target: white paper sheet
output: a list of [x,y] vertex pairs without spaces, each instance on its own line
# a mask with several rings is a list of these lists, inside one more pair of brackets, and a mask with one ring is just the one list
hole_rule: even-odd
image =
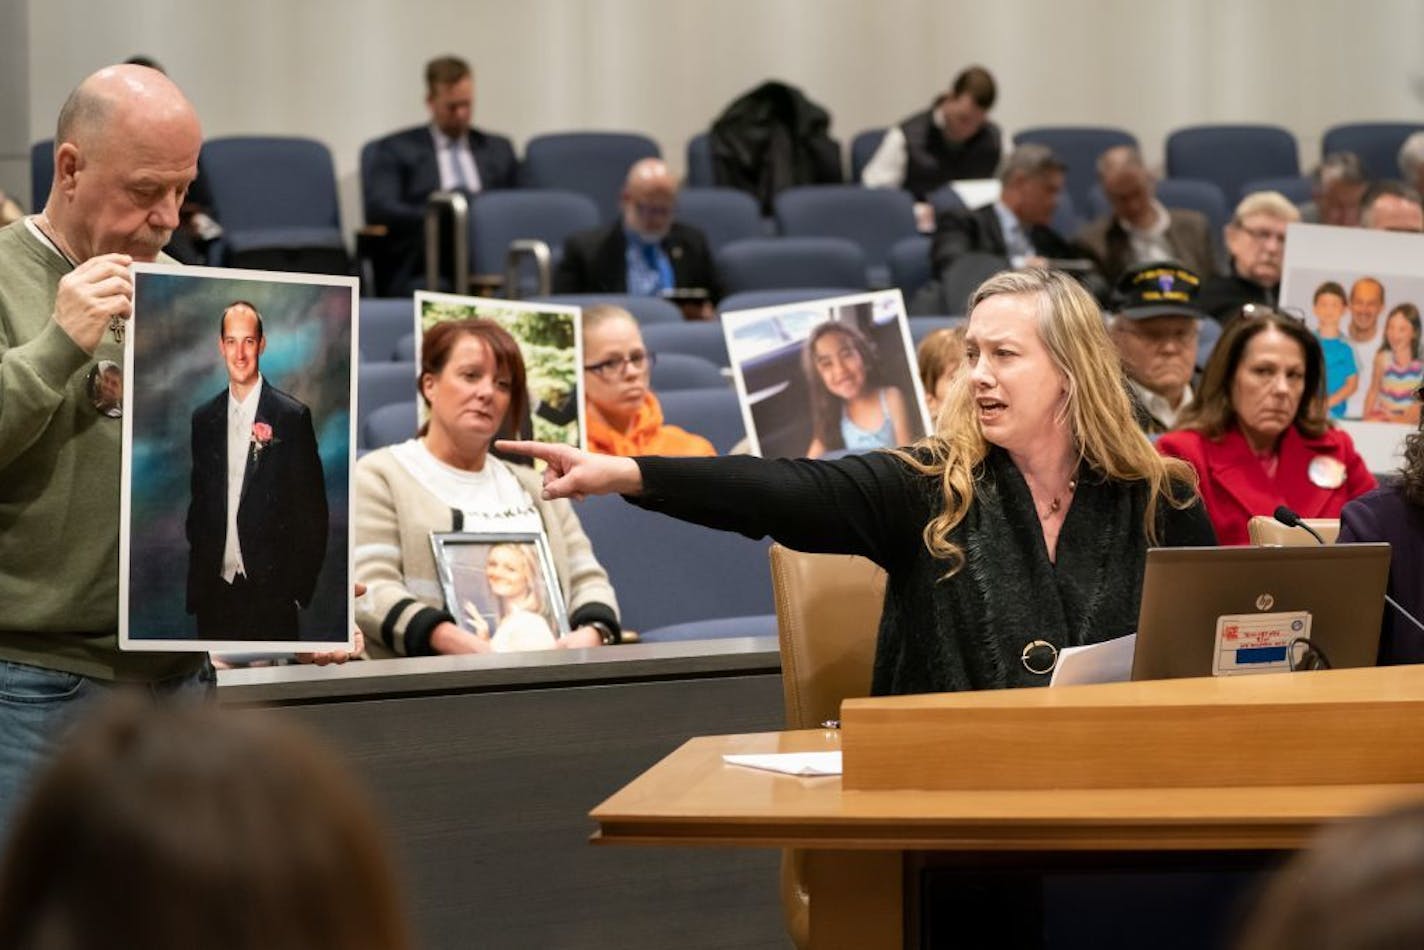
[[1136,639],[1135,633],[1097,644],[1066,648],[1061,650],[1049,686],[1120,682],[1130,681]]
[[804,777],[841,775],[842,771],[842,753],[838,751],[823,752],[768,754],[727,754],[723,756],[725,763]]

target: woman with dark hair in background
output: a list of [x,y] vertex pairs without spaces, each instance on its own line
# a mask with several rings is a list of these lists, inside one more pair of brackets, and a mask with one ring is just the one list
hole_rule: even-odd
[[383,833],[353,776],[316,740],[264,712],[235,712],[207,704],[154,704],[127,695],[77,728],[41,776],[18,813],[0,875],[0,945],[10,950],[193,950],[403,950],[410,946],[403,908]]
[[[1391,545],[1392,553],[1387,594],[1416,620],[1424,620],[1424,423],[1421,428],[1408,436],[1405,444],[1404,463],[1397,481],[1389,483],[1347,504],[1342,511],[1339,542],[1385,541]],[[1387,602],[1383,614],[1379,660],[1380,664],[1424,663],[1424,630]],[[1424,386],[1414,392],[1416,401],[1424,404]]]
[[829,321],[816,326],[806,340],[802,353],[802,365],[810,395],[813,436],[806,453],[808,458],[818,458],[835,451],[859,452],[908,444],[913,439],[910,412],[904,395],[897,387],[878,385],[878,364],[874,347],[861,331],[850,323]]
[[1262,305],[1247,305],[1227,328],[1208,361],[1196,399],[1179,420],[1178,428],[1161,436],[1156,445],[1161,453],[1191,462],[1199,477],[1201,495],[1221,545],[1248,544],[1247,522],[1254,515],[1270,516],[1281,504],[1308,518],[1337,518],[1345,503],[1377,485],[1346,432],[1331,427],[1325,411],[1323,355],[1317,339],[1300,321]]
[[527,392],[524,362],[514,337],[492,320],[470,319],[437,323],[425,332],[417,387],[429,411],[429,419],[415,439],[368,453],[356,465],[356,577],[370,589],[357,604],[357,619],[373,656],[492,652],[491,638],[460,626],[453,614],[458,605],[445,605],[430,540],[431,532],[463,531],[481,533],[531,532],[545,535],[573,629],[561,632],[556,647],[586,647],[619,642],[620,629],[614,592],[569,502],[542,500],[538,475],[532,469],[503,462],[488,451],[495,437],[509,437],[526,412]]

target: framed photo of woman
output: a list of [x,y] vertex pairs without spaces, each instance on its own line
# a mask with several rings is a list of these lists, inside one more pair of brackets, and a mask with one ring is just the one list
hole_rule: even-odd
[[538,532],[479,533],[467,532],[433,532],[430,538],[447,609],[462,629],[489,640],[494,652],[515,652],[555,648],[557,641],[568,631],[568,619],[546,537]]

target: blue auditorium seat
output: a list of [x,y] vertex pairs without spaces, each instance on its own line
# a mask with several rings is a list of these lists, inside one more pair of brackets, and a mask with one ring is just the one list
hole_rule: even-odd
[[866,283],[870,286],[883,287],[890,283],[888,256],[891,248],[898,240],[917,235],[912,196],[901,189],[872,189],[850,184],[801,186],[782,190],[774,199],[775,218],[780,232],[788,238],[828,237],[854,241],[864,253],[867,269]]
[[882,141],[887,129],[882,127],[864,130],[853,136],[850,146],[850,180],[852,184],[858,184],[865,167],[874,156]]
[[396,341],[392,359],[396,362],[411,362],[415,361],[416,345],[416,338],[414,332],[406,334]]
[[225,265],[272,269],[347,273],[351,269],[341,225],[334,166],[329,149],[319,141],[296,137],[235,136],[210,140],[202,148],[202,166],[212,199],[214,214],[224,228],[218,260]]
[[471,271],[477,275],[503,274],[510,243],[515,240],[530,239],[542,241],[548,246],[554,261],[561,255],[564,239],[573,232],[596,227],[599,223],[599,211],[594,202],[585,195],[570,191],[527,189],[511,189],[485,192],[476,195],[470,205],[469,227]]
[[732,294],[745,291],[808,287],[851,287],[864,289],[867,285],[865,255],[858,244],[842,238],[820,237],[783,237],[747,239],[729,243],[719,251],[716,258],[725,293]]
[[1293,135],[1284,128],[1266,125],[1202,125],[1178,129],[1169,135],[1166,142],[1166,174],[1172,178],[1187,178],[1211,181],[1220,187],[1228,203],[1234,206],[1243,196],[1242,186],[1257,179],[1298,176],[1300,172],[1297,146]]
[[912,342],[917,346],[927,336],[935,330],[966,326],[968,317],[960,316],[938,315],[910,316],[908,321]]
[[689,187],[681,190],[678,197],[676,217],[679,222],[698,228],[706,237],[713,253],[729,242],[741,239],[767,236],[767,227],[760,215],[756,201],[748,194],[737,189],[710,187]]
[[907,305],[917,290],[932,279],[930,258],[931,238],[925,235],[917,235],[901,239],[892,247],[888,256],[889,270],[892,284],[900,289]]
[[1416,131],[1424,131],[1424,124],[1404,122],[1370,122],[1341,124],[1326,130],[1322,142],[1322,156],[1338,152],[1352,152],[1359,157],[1367,177],[1373,180],[1398,178],[1400,174],[1398,163],[1398,153],[1405,140]]
[[[1074,206],[1079,209],[1089,208],[1089,191],[1097,182],[1096,161],[1103,152],[1116,146],[1137,146],[1138,142],[1131,133],[1119,128],[1086,126],[1046,126],[1024,129],[1013,136],[1014,147],[1029,143],[1043,145],[1052,149],[1056,157],[1067,166],[1065,177],[1065,191],[1072,196]],[[1071,236],[1074,231],[1061,232]]]
[[688,354],[661,352],[649,347],[657,355],[652,369],[651,384],[659,396],[672,391],[721,388],[728,388],[730,384],[729,377],[723,375],[720,366],[701,357]]
[[1286,176],[1257,179],[1245,183],[1242,188],[1242,196],[1261,191],[1277,191],[1298,207],[1312,200],[1312,180],[1307,176]]
[[415,334],[414,304],[411,298],[363,298],[359,300],[358,337],[360,354],[363,361],[376,362],[396,359],[396,347],[401,338]]
[[532,299],[555,304],[585,308],[600,304],[606,304],[620,307],[628,311],[641,326],[664,323],[681,323],[684,317],[676,305],[662,298],[616,294],[552,294]]
[[401,402],[391,403],[378,407],[367,413],[359,431],[359,449],[371,450],[402,442],[415,437],[418,427],[418,409],[415,399]]
[[700,357],[719,367],[725,367],[730,365],[725,338],[720,321],[715,320],[701,321],[684,321],[676,323],[658,323],[641,326],[641,331],[645,345],[658,354],[681,353]]
[[635,631],[649,631],[675,624],[721,618],[773,614],[767,540],[754,541],[734,533],[710,530],[638,508],[618,496],[597,496],[575,503],[574,508],[601,564],[607,570],[618,599],[623,625]]
[[1204,368],[1210,356],[1222,334],[1222,325],[1214,319],[1200,319],[1198,323],[1198,345],[1196,361],[1197,368]]
[[410,401],[416,398],[416,381],[417,369],[414,363],[385,362],[360,363],[357,376],[357,434],[364,432],[366,419],[375,410],[383,406]]
[[717,186],[709,133],[702,132],[689,138],[686,147],[686,186],[698,188],[709,188]]
[[44,208],[51,188],[54,174],[54,143],[51,138],[32,144],[30,151],[31,190],[30,211],[36,213]]
[[746,437],[745,424],[735,390],[724,384],[716,387],[667,391],[658,395],[665,421],[707,438],[719,454],[726,454]]
[[725,617],[677,623],[640,632],[640,642],[651,643],[750,637],[778,637],[777,616],[773,613],[747,616]]
[[718,310],[719,314],[738,311],[755,309],[851,295],[865,292],[863,288],[807,287],[797,287],[745,292],[729,295],[720,302]]
[[629,169],[639,159],[661,156],[658,144],[644,135],[632,133],[584,131],[545,134],[529,139],[520,172],[521,185],[529,188],[566,190],[581,193],[594,202],[598,210],[598,222],[611,222],[617,218],[621,191]]

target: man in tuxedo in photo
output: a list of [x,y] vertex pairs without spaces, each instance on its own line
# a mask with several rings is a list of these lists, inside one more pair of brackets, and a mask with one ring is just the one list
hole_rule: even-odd
[[264,381],[258,365],[266,344],[261,316],[252,304],[238,300],[224,310],[220,324],[220,347],[228,372],[228,387],[193,412],[191,497],[186,526],[190,550],[187,584],[187,611],[196,616],[198,635],[203,640],[295,640],[298,636],[298,608],[310,605],[325,552],[329,518],[324,483],[310,409]]

